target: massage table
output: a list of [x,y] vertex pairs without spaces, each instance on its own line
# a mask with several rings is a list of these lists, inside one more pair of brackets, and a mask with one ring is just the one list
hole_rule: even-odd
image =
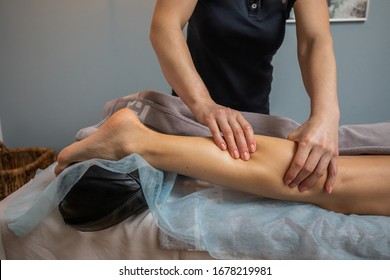
[[[10,221],[5,213],[11,209],[12,203],[25,192],[40,184],[44,187],[36,192],[39,196],[54,180],[54,164],[44,170],[39,171],[33,180],[0,202],[0,218],[1,232],[0,259],[182,259],[390,259],[390,217],[345,215],[322,209],[314,205],[280,201],[243,194],[188,177],[178,175],[159,205],[149,205],[149,209],[128,218],[123,222],[104,230],[92,232],[81,232],[65,224],[57,208],[53,206],[37,225],[21,236],[17,236],[9,227]],[[179,98],[152,91],[146,90],[108,102],[104,108],[104,117],[98,124],[81,129],[77,134],[76,139],[81,140],[95,132],[115,111],[126,107],[132,109],[146,126],[160,132],[179,135],[193,135],[211,137],[208,128],[196,122],[188,109]],[[377,154],[390,154],[390,122],[384,122],[379,124],[361,125],[352,125],[340,127],[339,136],[340,153],[344,155]],[[286,138],[289,132],[300,125],[289,118],[242,112],[253,127],[256,133],[276,137]],[[28,207],[24,214],[28,216]],[[206,213],[217,213],[210,216]]]

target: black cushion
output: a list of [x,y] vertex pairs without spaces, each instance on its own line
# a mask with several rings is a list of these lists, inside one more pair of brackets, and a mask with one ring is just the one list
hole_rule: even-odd
[[59,205],[59,209],[65,223],[81,231],[96,231],[105,229],[119,223],[132,215],[139,213],[147,208],[147,204],[141,188],[138,171],[125,174],[121,173],[116,173],[95,165],[90,167],[75,185],[71,189]]

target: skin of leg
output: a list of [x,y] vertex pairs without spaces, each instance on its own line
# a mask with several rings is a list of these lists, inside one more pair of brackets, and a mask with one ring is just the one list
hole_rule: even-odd
[[143,156],[152,165],[163,170],[169,171],[197,178],[213,183],[256,195],[282,200],[313,203],[323,208],[346,214],[359,214],[390,215],[389,203],[390,199],[390,156],[361,156],[339,157],[339,173],[332,195],[324,191],[325,176],[319,179],[314,187],[304,192],[299,192],[298,188],[288,188],[283,181],[283,177],[293,158],[296,147],[296,143],[286,140],[262,136],[256,136],[258,150],[254,153],[249,161],[234,160],[225,152],[216,147],[212,139],[192,137],[185,137],[166,135],[161,135],[156,138],[160,144],[152,146],[152,149],[147,149]]
[[132,153],[138,153],[153,166],[162,170],[173,172],[196,178],[244,192],[266,197],[283,200],[312,203],[329,210],[347,214],[359,214],[390,215],[390,207],[388,201],[390,201],[390,156],[366,156],[340,157],[338,176],[332,194],[326,193],[323,188],[326,176],[321,177],[313,188],[301,193],[297,188],[290,188],[283,183],[283,177],[292,160],[296,150],[296,143],[288,140],[264,136],[256,136],[257,150],[251,157],[249,161],[234,159],[225,151],[220,150],[210,138],[167,135],[155,132],[142,125],[134,114],[128,109],[123,109],[114,114],[96,133],[81,141],[73,144],[63,150],[59,155],[56,173],[61,172],[68,164],[93,158],[100,158],[116,160]]

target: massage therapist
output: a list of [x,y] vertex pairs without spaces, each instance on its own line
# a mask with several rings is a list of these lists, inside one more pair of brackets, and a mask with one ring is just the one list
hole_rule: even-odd
[[[273,73],[272,58],[283,42],[285,31],[285,23],[293,6],[295,12],[298,47],[298,59],[304,84],[310,99],[311,113],[307,121],[287,137],[299,144],[292,162],[284,177],[284,183],[291,187],[297,187],[302,191],[308,189],[322,176],[327,176],[324,189],[330,193],[334,185],[337,173],[339,110],[337,92],[336,64],[329,24],[328,5],[326,0],[157,0],[151,27],[150,37],[164,74],[174,91],[186,104],[199,122],[209,127],[215,142],[222,150],[228,150],[231,156],[236,159],[249,160],[256,147],[253,130],[251,126],[238,111],[244,111],[269,114],[269,98]],[[187,23],[187,40],[183,34],[183,30]]]

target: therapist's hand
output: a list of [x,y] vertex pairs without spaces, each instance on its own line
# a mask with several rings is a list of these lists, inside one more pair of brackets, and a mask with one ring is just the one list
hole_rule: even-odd
[[327,178],[324,187],[326,192],[331,193],[336,179],[338,166],[337,164],[338,154],[338,119],[329,117],[325,119],[311,118],[288,136],[288,139],[298,143],[298,147],[295,156],[291,165],[286,173],[284,180],[285,184],[291,187],[298,187],[300,191],[304,191],[312,187],[321,177],[327,173]]
[[231,156],[235,159],[241,158],[243,160],[250,160],[250,153],[256,152],[256,143],[252,126],[249,123],[242,115],[239,111],[234,110],[230,108],[219,105],[213,102],[210,102],[202,105],[198,110],[194,110],[194,114],[197,120],[204,125],[206,125],[210,130],[215,143],[221,150],[228,150]]

